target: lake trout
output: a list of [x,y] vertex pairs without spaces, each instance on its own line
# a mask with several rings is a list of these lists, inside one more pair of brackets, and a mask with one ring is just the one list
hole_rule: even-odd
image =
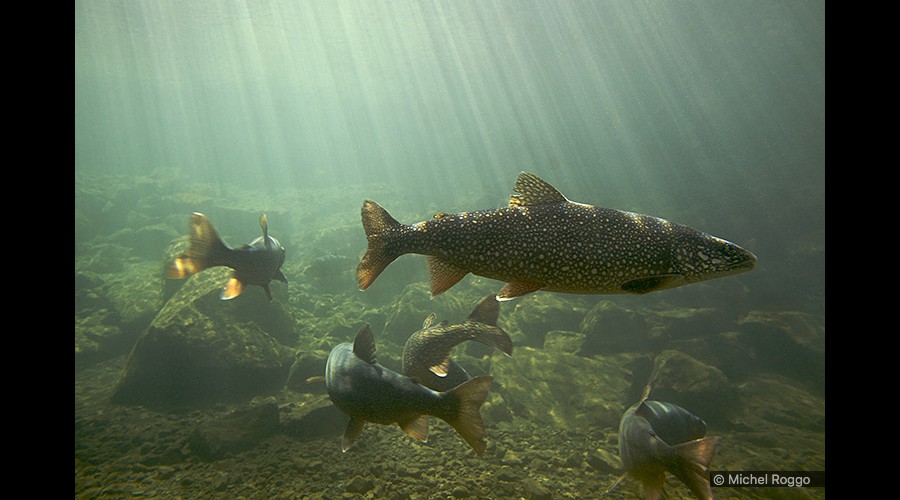
[[409,225],[400,223],[374,201],[365,200],[360,214],[367,239],[367,250],[356,270],[360,291],[368,288],[384,269],[399,256],[410,253],[425,255],[430,276],[432,296],[439,295],[453,286],[469,273],[506,282],[497,295],[498,300],[507,300],[540,290],[581,294],[642,294],[749,271],[755,266],[756,256],[735,244],[688,227],[655,217],[572,202],[552,186],[533,174],[522,172],[518,177],[508,207],[455,214],[438,213],[432,219]]
[[708,468],[721,437],[715,436],[706,437],[706,422],[681,407],[671,403],[648,400],[649,385],[639,402],[627,409],[620,420],[619,433],[619,443],[620,457],[626,472],[643,484],[645,498],[656,500],[663,491],[666,472],[671,473],[687,486],[698,499],[713,499],[709,478]]
[[240,295],[248,284],[262,287],[268,300],[272,300],[269,284],[272,279],[287,283],[287,279],[280,269],[285,259],[285,250],[277,239],[268,235],[266,213],[260,216],[259,221],[262,231],[262,236],[238,248],[231,248],[222,240],[210,221],[203,213],[193,213],[189,227],[189,249],[175,259],[168,267],[167,277],[174,279],[184,278],[211,267],[224,266],[231,268],[234,272],[221,293],[221,300],[228,300]]
[[436,416],[451,425],[480,457],[486,448],[484,426],[479,411],[486,398],[493,379],[489,376],[476,377],[449,391],[438,393],[376,362],[374,336],[367,324],[358,332],[353,343],[343,343],[336,346],[329,355],[326,365],[325,381],[329,395],[334,405],[351,418],[342,439],[342,451],[346,452],[360,435],[366,422],[388,425],[396,423],[406,434],[420,441],[427,441],[429,415]]
[[433,313],[426,318],[422,329],[411,335],[405,344],[402,357],[403,373],[419,383],[434,390],[443,391],[453,388],[471,378],[466,370],[450,358],[451,349],[464,341],[474,340],[499,350],[508,356],[512,354],[512,342],[508,334],[496,325],[499,314],[499,304],[494,295],[489,295],[479,302],[463,323],[450,325],[446,320],[434,325],[436,317]]

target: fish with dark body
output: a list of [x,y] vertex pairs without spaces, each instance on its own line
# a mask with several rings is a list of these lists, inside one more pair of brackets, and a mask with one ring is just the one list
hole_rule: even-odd
[[626,472],[641,482],[647,499],[658,499],[663,489],[666,472],[671,473],[686,485],[698,499],[713,499],[709,479],[708,468],[720,439],[716,436],[706,437],[707,427],[704,421],[683,408],[674,404],[646,399],[649,394],[649,387],[640,401],[626,410],[620,421],[619,432],[619,452]]
[[360,211],[369,246],[356,271],[360,290],[365,290],[394,259],[408,253],[425,254],[430,276],[433,296],[443,293],[469,273],[506,282],[497,295],[498,300],[506,300],[540,290],[582,294],[643,294],[749,271],[755,266],[756,258],[752,253],[729,241],[657,217],[598,207],[570,201],[552,186],[533,174],[522,172],[518,177],[508,207],[455,214],[438,213],[432,219],[409,225],[400,223],[374,201],[366,200]]
[[336,346],[329,355],[326,365],[325,381],[329,395],[334,405],[351,418],[342,439],[342,451],[346,452],[358,438],[367,422],[387,425],[398,424],[405,433],[420,441],[427,441],[429,415],[440,418],[452,426],[480,457],[486,447],[484,426],[479,411],[488,394],[493,378],[489,376],[476,377],[449,391],[438,392],[417,383],[410,378],[386,368],[376,361],[374,337],[368,325],[364,325],[358,333],[353,343],[343,343]]
[[437,391],[446,391],[466,381],[471,378],[464,368],[450,358],[450,352],[456,346],[464,341],[474,340],[499,350],[508,356],[512,355],[512,342],[508,334],[496,325],[499,314],[499,304],[494,295],[489,295],[478,304],[462,324],[449,324],[445,321],[434,325],[435,315],[431,314],[425,321],[422,329],[411,335],[405,344],[402,361],[404,374],[425,386]]
[[221,300],[228,300],[240,295],[248,284],[262,287],[268,300],[273,300],[269,286],[270,281],[275,280],[288,283],[280,268],[285,260],[285,250],[277,239],[268,235],[267,226],[267,216],[263,213],[258,220],[262,229],[262,236],[238,248],[231,248],[222,240],[207,217],[200,213],[193,213],[189,227],[189,249],[176,258],[168,267],[167,277],[174,279],[184,278],[211,267],[224,266],[231,268],[234,272],[221,293]]

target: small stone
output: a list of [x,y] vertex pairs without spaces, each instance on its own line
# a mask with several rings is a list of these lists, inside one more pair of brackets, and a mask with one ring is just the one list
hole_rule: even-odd
[[354,476],[347,484],[346,491],[353,493],[365,493],[369,491],[373,488],[374,484],[372,480],[358,476]]
[[527,478],[524,483],[524,498],[531,500],[548,500],[552,498],[552,494],[550,490],[536,481],[530,478]]
[[455,498],[467,498],[471,496],[470,492],[466,487],[461,485],[458,485],[452,489],[452,496]]

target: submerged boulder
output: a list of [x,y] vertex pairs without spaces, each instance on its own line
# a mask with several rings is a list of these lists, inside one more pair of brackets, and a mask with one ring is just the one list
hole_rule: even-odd
[[265,400],[260,402],[239,407],[226,415],[202,423],[195,427],[187,441],[191,453],[204,460],[213,460],[221,458],[228,454],[235,453],[251,448],[266,437],[280,431],[279,424],[279,407],[273,400]]
[[674,350],[665,350],[656,357],[654,362],[651,399],[673,403],[689,409],[694,413],[701,416],[709,423],[722,423],[739,410],[736,393],[725,374],[716,367],[702,362],[682,352]]
[[[292,360],[291,350],[279,342],[267,328],[283,326],[289,321],[270,319],[264,325],[239,313],[247,308],[234,301],[245,300],[243,296],[231,301],[219,301],[219,292],[228,275],[227,269],[215,268],[194,276],[169,300],[134,346],[121,379],[114,392],[113,401],[121,403],[167,406],[190,406],[216,401],[238,400],[281,388]],[[265,302],[257,307],[254,314],[260,317],[285,315],[277,304]]]
[[494,385],[491,390],[501,395],[512,415],[562,429],[586,429],[592,427],[617,427],[621,415],[625,408],[624,403],[629,385],[629,372],[625,367],[628,355],[592,359],[560,351],[549,351],[517,346],[514,355],[500,363],[494,363],[490,372],[494,377]]

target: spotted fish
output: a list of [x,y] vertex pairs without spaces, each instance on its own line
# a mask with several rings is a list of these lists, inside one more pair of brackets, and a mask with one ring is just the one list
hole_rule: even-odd
[[262,287],[268,300],[272,300],[269,284],[271,280],[287,281],[280,268],[285,258],[285,250],[276,238],[268,236],[266,213],[260,216],[259,221],[262,231],[262,236],[238,248],[232,248],[225,244],[207,217],[200,213],[193,213],[190,222],[189,249],[175,259],[168,267],[167,277],[175,279],[184,278],[211,267],[224,266],[233,269],[233,274],[221,293],[221,300],[227,300],[236,297],[242,293],[246,285],[256,285]]
[[663,491],[666,472],[671,473],[684,483],[698,499],[713,499],[710,486],[708,468],[721,437],[715,436],[706,436],[707,427],[704,421],[681,407],[671,403],[649,400],[649,385],[639,402],[630,407],[623,415],[620,421],[619,434],[620,457],[627,473],[641,482],[647,499],[657,499]]
[[508,207],[455,214],[438,213],[433,219],[410,225],[401,224],[375,202],[366,199],[360,211],[369,246],[356,271],[360,290],[365,290],[390,263],[402,254],[413,253],[425,255],[430,275],[432,296],[443,293],[469,273],[506,282],[497,295],[498,300],[506,300],[540,290],[584,294],[643,294],[748,271],[755,266],[756,256],[735,244],[688,227],[655,217],[572,202],[549,184],[533,174],[522,172],[518,177]]
[[493,380],[491,376],[476,377],[449,391],[437,392],[417,383],[410,378],[389,369],[376,362],[374,337],[368,325],[364,325],[358,332],[353,343],[343,343],[336,346],[329,355],[326,366],[325,381],[330,398],[335,406],[350,417],[342,441],[342,451],[349,449],[361,433],[366,422],[388,425],[396,423],[410,436],[421,441],[426,441],[428,432],[428,415],[433,415],[449,423],[480,456],[486,448],[484,426],[479,412]]
[[499,314],[499,304],[494,295],[489,295],[478,304],[463,323],[450,325],[445,321],[435,324],[435,317],[433,313],[426,318],[422,329],[411,335],[404,346],[402,361],[404,374],[425,386],[437,391],[445,391],[457,386],[471,378],[465,369],[449,357],[452,348],[465,341],[474,340],[497,349],[510,357],[512,353],[512,342],[508,334],[496,325]]

